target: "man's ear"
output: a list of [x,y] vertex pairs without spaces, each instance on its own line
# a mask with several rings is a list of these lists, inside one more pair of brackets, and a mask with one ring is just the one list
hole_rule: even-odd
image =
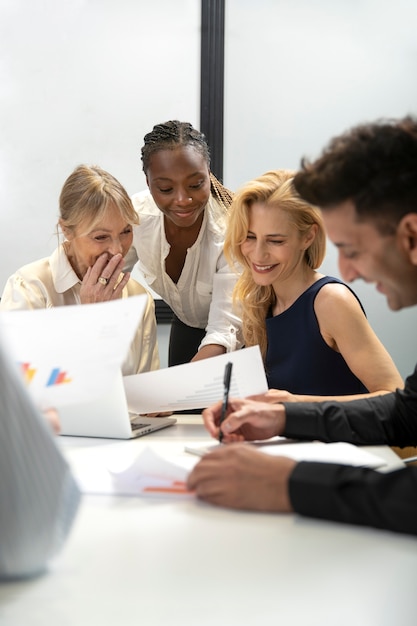
[[405,252],[408,256],[412,264],[417,266],[417,213],[409,213],[402,218],[398,226],[397,233],[401,240]]
[[148,177],[149,176],[145,175],[146,183],[149,189],[149,182]]

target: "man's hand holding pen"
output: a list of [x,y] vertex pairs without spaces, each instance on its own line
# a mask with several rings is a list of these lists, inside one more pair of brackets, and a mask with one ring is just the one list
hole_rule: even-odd
[[[226,447],[222,446],[205,455],[188,476],[187,486],[200,498],[214,504],[241,509],[288,512],[292,510],[288,490],[289,478],[296,465],[295,461],[289,458],[269,456],[249,446],[235,444]],[[281,404],[262,403],[246,399],[229,399],[232,363],[228,362],[225,367],[223,400],[203,411],[203,418],[205,426],[212,436],[225,443],[265,439],[282,434],[285,424],[285,407]]]
[[[205,426],[211,436],[225,443],[244,441],[264,440],[277,435],[282,435],[285,427],[285,408],[282,404],[260,403],[249,399],[229,398],[225,409],[225,399],[205,409],[202,414]],[[223,436],[220,438],[220,431]]]

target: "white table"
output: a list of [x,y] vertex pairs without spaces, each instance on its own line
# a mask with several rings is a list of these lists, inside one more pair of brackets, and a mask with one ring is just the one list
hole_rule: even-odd
[[[251,625],[390,626],[416,623],[415,597],[417,564],[417,539],[382,531],[313,520],[294,515],[262,514],[219,509],[195,500],[150,499],[103,496],[85,496],[72,533],[64,549],[44,576],[30,581],[0,585],[0,626],[218,626]],[[145,444],[160,452],[182,453],[184,442],[205,443],[207,437],[198,417],[178,415],[180,424],[140,439],[127,442],[72,438],[61,438],[64,451],[76,448],[111,444],[125,447],[127,454],[138,454]],[[371,448],[392,464],[397,458],[390,448]]]

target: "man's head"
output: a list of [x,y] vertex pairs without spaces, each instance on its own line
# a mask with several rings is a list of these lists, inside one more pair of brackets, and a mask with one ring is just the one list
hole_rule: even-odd
[[407,117],[401,120],[385,121],[359,126],[332,140],[319,158],[313,162],[302,161],[302,170],[294,178],[295,188],[304,199],[321,207],[328,235],[339,250],[339,263],[341,274],[348,282],[360,277],[369,282],[375,282],[377,289],[386,295],[390,309],[397,310],[417,303],[417,120]]

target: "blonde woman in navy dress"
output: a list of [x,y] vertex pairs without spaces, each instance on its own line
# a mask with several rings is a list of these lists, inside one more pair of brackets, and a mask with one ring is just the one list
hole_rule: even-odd
[[368,322],[360,301],[351,289],[337,278],[326,276],[317,271],[325,256],[326,236],[320,211],[300,198],[292,185],[294,172],[283,170],[269,172],[245,185],[235,196],[230,212],[230,218],[225,240],[225,254],[230,263],[237,263],[244,268],[235,285],[234,296],[242,308],[243,335],[246,346],[259,344],[264,358],[267,377],[270,390],[266,397],[271,401],[320,401],[325,396],[336,400],[348,395],[350,399],[387,393],[404,386],[395,364]]

